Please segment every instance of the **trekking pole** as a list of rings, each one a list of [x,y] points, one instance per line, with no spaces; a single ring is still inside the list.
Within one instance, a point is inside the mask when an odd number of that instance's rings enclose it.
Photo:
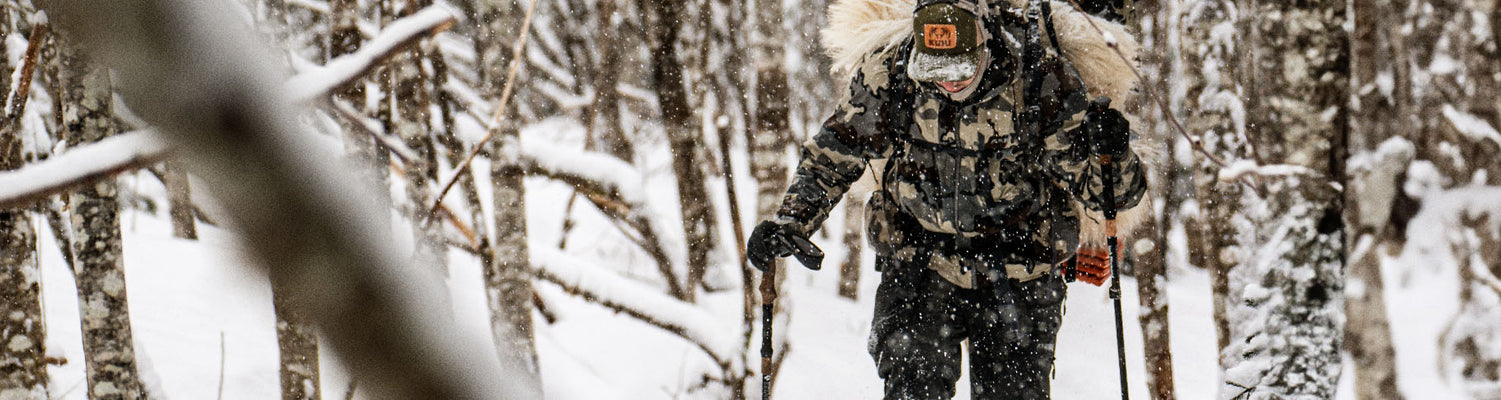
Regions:
[[[1102,168],[1102,181],[1104,189],[1103,199],[1105,204],[1102,208],[1106,219],[1106,229],[1111,279],[1109,294],[1114,306],[1115,326],[1119,365],[1119,380],[1121,387],[1121,396],[1123,400],[1129,399],[1127,377],[1127,370],[1123,326],[1123,320],[1118,259],[1118,243],[1116,218],[1117,214],[1113,180],[1114,173],[1113,156],[1102,154],[1099,158]],[[1108,106],[1108,99],[1093,101],[1091,114],[1102,111]]]
[[[763,328],[761,355],[762,359],[761,375],[762,385],[762,400],[770,400],[772,379],[771,370],[773,361],[773,343],[772,339],[773,331],[773,315],[776,296],[775,280],[776,276],[776,266],[773,262],[762,275],[762,280],[759,287],[762,297],[762,320]]]

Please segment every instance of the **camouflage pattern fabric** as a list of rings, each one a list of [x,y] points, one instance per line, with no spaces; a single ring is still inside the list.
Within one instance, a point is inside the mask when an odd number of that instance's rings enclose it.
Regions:
[[[836,111],[803,147],[803,157],[778,215],[796,223],[805,234],[818,228],[847,189],[864,172],[869,159],[889,158],[886,171],[877,171],[882,188],[869,210],[870,239],[878,255],[912,261],[918,252],[939,252],[939,257],[925,257],[951,282],[965,288],[975,287],[974,271],[1003,271],[1012,278],[1035,279],[1071,255],[1078,244],[1078,218],[1072,200],[1099,211],[1102,204],[1103,184],[1101,167],[1080,127],[1087,104],[1086,93],[1073,67],[1050,56],[1040,68],[1046,72],[1037,105],[1041,132],[1022,128],[1024,78],[1033,76],[999,40],[989,41],[991,60],[975,94],[963,101],[951,100],[935,86],[912,81],[905,72],[906,57],[912,46],[911,42],[869,54],[861,63]],[[1137,204],[1146,187],[1140,161],[1133,152],[1118,160],[1114,182],[1118,209]],[[897,214],[915,219],[917,229],[892,222]],[[1005,244],[1009,247],[988,248],[980,244]]]
[[[877,262],[884,270],[876,298],[875,314],[868,349],[885,384],[885,399],[949,399],[953,397],[961,366],[961,341],[969,340],[971,394],[974,399],[1048,399],[1057,333],[1062,319],[1062,303],[1066,297],[1065,283],[1057,273],[1049,273],[1027,282],[1010,279],[983,281],[974,289],[963,289],[950,284],[930,268],[881,256]]]

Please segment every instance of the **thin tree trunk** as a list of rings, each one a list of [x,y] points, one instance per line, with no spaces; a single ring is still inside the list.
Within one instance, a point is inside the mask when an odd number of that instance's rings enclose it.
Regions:
[[[1413,156],[1409,150],[1405,155],[1366,164],[1372,168],[1352,169],[1345,196],[1346,208],[1345,218],[1351,225],[1346,244],[1346,253],[1352,255],[1348,269],[1347,286],[1353,288],[1346,298],[1345,348],[1353,359],[1355,396],[1359,399],[1402,399],[1396,384],[1395,355],[1384,297],[1384,283],[1381,273],[1381,258],[1387,252],[1401,247],[1400,233],[1392,224],[1392,205],[1399,194],[1395,189],[1401,187],[1400,176]],[[1354,9],[1354,30],[1351,43],[1352,90],[1355,90],[1350,146],[1352,152],[1373,151],[1388,139],[1400,136],[1398,115],[1393,99],[1379,90],[1359,91],[1367,85],[1375,85],[1378,74],[1394,67],[1390,19],[1395,12],[1387,2],[1373,2]]]
[[[491,326],[501,358],[513,365],[523,366],[527,381],[540,382],[535,344],[531,302],[533,294],[527,233],[524,175],[519,156],[520,136],[513,123],[501,122],[506,125],[491,129],[500,129],[490,176],[492,182],[495,232],[493,255],[485,269],[484,276],[491,315]],[[507,69],[511,62],[511,46],[523,33],[518,31],[523,17],[512,1],[499,1],[480,4],[479,33],[476,39],[484,93],[490,99],[498,101],[502,93]],[[517,394],[516,399],[541,399],[541,392]],[[503,121],[515,121],[513,117]]]
[[[621,65],[619,33],[614,20],[617,9],[616,0],[599,0],[596,5],[598,17],[595,40],[599,53],[600,68],[609,72],[595,75],[595,96],[593,106],[596,115],[594,128],[598,133],[597,146],[620,159],[629,162],[633,161],[635,152],[633,143],[626,137],[621,124],[618,86],[620,76],[610,69]]]
[[[1149,179],[1150,189],[1147,195],[1166,200],[1165,212],[1150,219],[1142,230],[1145,234],[1134,242],[1127,241],[1122,244],[1132,247],[1141,313],[1138,318],[1143,334],[1143,352],[1147,375],[1147,386],[1153,399],[1175,399],[1170,334],[1166,247],[1171,216],[1181,204],[1181,200],[1176,199],[1172,174],[1177,174],[1176,162],[1168,161],[1167,174],[1159,174]],[[1154,46],[1153,51],[1142,53],[1143,71],[1150,78],[1142,85],[1157,85],[1152,90],[1143,92],[1168,93],[1166,80],[1161,78],[1171,71],[1170,63],[1174,61],[1163,44],[1167,42],[1168,28],[1164,22],[1173,11],[1171,7],[1164,7],[1162,3],[1169,0],[1148,0],[1134,3],[1134,12],[1128,12],[1126,17],[1146,35]],[[1161,109],[1155,99],[1139,98],[1136,103],[1144,122],[1138,130],[1143,142],[1169,143],[1175,140],[1163,116],[1172,111]]]
[[[169,207],[169,212],[172,223],[174,237],[186,239],[197,239],[196,219],[192,207],[190,182],[186,170],[174,162],[168,162],[163,169],[164,183],[168,193]]]
[[[29,211],[22,209],[0,210],[0,307],[8,311],[0,320],[0,399],[37,400],[46,399],[48,381],[45,342],[46,337],[40,300],[40,273],[36,257],[36,233]],[[18,169],[24,165],[19,118],[5,118],[0,124],[0,172]],[[0,87],[10,87],[10,74],[0,74]],[[10,24],[6,13],[0,13],[0,28],[8,28]],[[6,45],[0,42],[0,55],[5,53]],[[9,63],[0,61],[0,67]]]
[[[846,249],[846,257],[841,264],[838,294],[853,301],[857,299],[861,269],[861,255],[863,247],[863,233],[866,204],[863,200],[852,196],[846,196],[845,203],[845,217],[843,237],[843,243]]]
[[[651,0],[650,5],[654,18],[652,24],[653,47],[651,60],[654,85],[672,153],[685,237],[688,247],[688,279],[681,285],[669,284],[678,289],[671,294],[678,298],[690,301],[694,300],[698,283],[707,271],[710,253],[716,242],[716,227],[713,209],[705,187],[705,175],[699,155],[699,135],[694,131],[692,121],[693,114],[685,84],[683,66],[677,55],[677,38],[683,22],[680,13],[681,3],[665,0]]]
[[[416,153],[417,159],[407,161],[405,172],[407,197],[412,206],[412,217],[416,257],[428,260],[447,275],[447,245],[442,232],[443,224],[426,214],[435,197],[429,183],[437,179],[437,166],[436,149],[429,126],[430,91],[422,66],[422,61],[426,56],[421,46],[414,46],[395,55],[390,64],[388,79],[384,82],[387,95],[393,98],[394,104],[387,123],[393,134],[403,140],[405,146]],[[395,4],[395,0],[388,0],[388,4],[399,9],[391,9],[392,15],[398,18],[408,15],[427,5],[430,1],[414,0]]]
[[[73,222],[74,252],[77,258],[74,272],[78,290],[90,398],[140,399],[146,396],[137,371],[123,266],[117,185],[110,179],[79,189],[69,199]],[[61,98],[63,105],[63,125],[70,147],[98,141],[115,133],[113,118],[110,73],[103,66],[84,60],[73,49],[63,49],[60,54]]]

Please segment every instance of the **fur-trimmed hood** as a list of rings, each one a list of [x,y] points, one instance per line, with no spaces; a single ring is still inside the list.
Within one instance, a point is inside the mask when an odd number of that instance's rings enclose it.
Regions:
[[[1136,78],[1131,70],[1135,69],[1140,46],[1135,37],[1123,25],[1092,16],[1078,10],[1067,2],[1051,1],[1052,18],[1059,49],[1078,72],[1091,97],[1109,96],[1115,104],[1124,104],[1135,96]],[[832,62],[832,71],[846,79],[866,54],[900,45],[912,36],[912,14],[917,0],[835,0],[828,8],[830,26],[821,31],[821,41]],[[1104,220],[1101,213],[1085,210],[1076,202],[1081,211],[1080,242],[1086,246],[1102,246],[1105,242]],[[1118,212],[1117,221],[1121,234],[1130,234],[1154,214],[1149,194],[1136,207]],[[1160,171],[1164,160],[1162,145],[1137,138],[1133,143],[1133,149],[1141,159],[1150,179],[1154,171]],[[872,174],[884,169],[885,160],[872,160],[870,170],[848,191],[854,199],[862,199],[879,188]],[[1029,0],[996,0],[1006,2],[1013,12],[1023,12]],[[1043,46],[1052,52],[1053,47],[1045,42]]]

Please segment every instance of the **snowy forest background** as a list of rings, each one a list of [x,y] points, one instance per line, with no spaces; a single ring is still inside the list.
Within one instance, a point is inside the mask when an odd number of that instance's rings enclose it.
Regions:
[[[0,147],[0,399],[639,398],[759,398],[759,282],[741,254],[747,228],[774,212],[803,139],[816,132],[843,89],[818,41],[828,0],[765,2],[729,0],[115,0],[12,0],[0,7],[0,88],[6,89]],[[1332,1],[1126,0],[1126,21],[1143,43],[1140,96],[1128,102],[1141,148],[1162,148],[1168,166],[1150,177],[1157,220],[1124,241],[1127,339],[1133,398],[1501,399],[1501,58],[1501,5],[1492,0]],[[775,398],[876,398],[882,386],[864,349],[877,275],[864,245],[861,194],[851,194],[814,240],[829,253],[823,272],[787,267],[777,285]],[[1071,284],[1053,388],[1057,399],[1105,399],[1116,395],[1113,326],[1104,288]]]

